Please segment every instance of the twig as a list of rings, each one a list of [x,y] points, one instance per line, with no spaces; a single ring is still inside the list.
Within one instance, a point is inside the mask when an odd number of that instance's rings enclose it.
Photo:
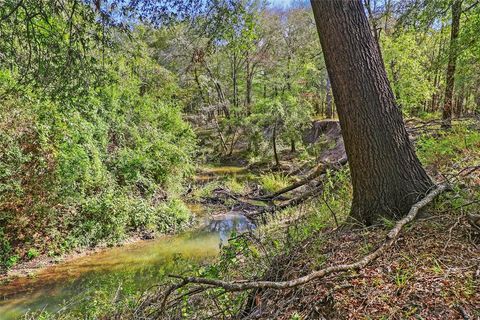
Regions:
[[[330,206],[326,200],[325,197],[322,197],[323,200],[327,207],[331,213],[334,219],[335,224],[337,228],[339,227],[339,223],[338,222],[336,213],[332,210]]]
[[[462,316],[463,319],[466,320],[470,320],[470,316],[468,314],[462,306],[458,304],[456,304],[455,307]]]

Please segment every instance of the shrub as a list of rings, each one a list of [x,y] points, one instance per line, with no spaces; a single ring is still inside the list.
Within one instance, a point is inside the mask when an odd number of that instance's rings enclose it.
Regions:
[[[183,203],[173,199],[164,204],[154,197],[159,190],[168,190],[163,198],[175,199],[181,190],[183,181],[193,173],[192,155],[194,150],[195,137],[189,125],[182,120],[181,109],[170,102],[147,96],[140,97],[133,82],[102,87],[77,101],[69,102],[68,107],[58,101],[47,99],[39,99],[35,91],[24,92],[23,96],[7,97],[5,105],[0,111],[0,224],[3,228],[1,241],[2,265],[16,263],[16,254],[27,251],[29,246],[34,246],[38,252],[49,251],[61,253],[79,246],[91,246],[100,243],[114,244],[123,239],[131,232],[144,229],[166,231],[173,230],[188,221],[188,211]],[[37,252],[29,251],[25,257],[32,258]]]

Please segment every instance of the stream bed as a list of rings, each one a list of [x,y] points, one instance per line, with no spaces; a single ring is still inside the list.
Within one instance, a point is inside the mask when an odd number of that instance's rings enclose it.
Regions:
[[[195,264],[211,262],[218,256],[221,244],[226,242],[232,231],[241,232],[254,228],[253,224],[240,213],[229,212],[225,214],[216,215],[205,218],[198,229],[173,236],[164,236],[157,239],[141,241],[118,247],[109,248],[42,269],[32,276],[16,278],[0,286],[0,320],[10,320],[17,319],[27,312],[46,311],[51,313],[73,310],[87,319],[89,312],[105,309],[106,303],[110,305],[124,297],[141,293],[155,285],[170,274],[177,274]]]

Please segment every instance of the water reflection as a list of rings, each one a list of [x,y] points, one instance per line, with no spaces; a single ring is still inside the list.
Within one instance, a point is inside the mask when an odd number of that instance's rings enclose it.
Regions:
[[[145,241],[121,247],[110,249],[45,269],[32,278],[20,278],[0,287],[0,320],[6,320],[15,319],[29,310],[40,310],[57,311],[62,308],[77,311],[79,316],[85,318],[88,311],[97,308],[104,308],[112,306],[101,305],[101,301],[110,301],[142,292],[171,273],[180,273],[188,268],[191,263],[201,263],[212,261],[218,254],[220,244],[228,240],[229,235],[233,230],[241,232],[254,227],[244,216],[232,212],[227,214],[215,216],[207,221],[202,228],[197,231],[150,241]]]
[[[244,232],[254,228],[253,223],[244,216],[239,213],[231,212],[226,214],[215,216],[210,218],[209,222],[204,229],[210,232],[218,233],[220,238],[223,243],[227,241],[233,229],[238,232]]]

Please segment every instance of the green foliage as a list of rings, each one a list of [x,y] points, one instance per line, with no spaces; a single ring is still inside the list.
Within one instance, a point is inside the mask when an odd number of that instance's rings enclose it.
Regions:
[[[12,247],[10,243],[7,239],[2,227],[0,227],[0,270],[11,267],[11,265],[10,260],[12,251]]]
[[[411,270],[405,269],[404,270],[400,269],[395,273],[394,280],[395,283],[398,288],[403,288],[407,285],[409,280],[413,278],[413,273]]]
[[[189,211],[178,198],[184,181],[193,173],[192,157],[195,145],[195,136],[191,128],[182,118],[182,103],[172,96],[181,93],[175,76],[152,58],[143,31],[139,29],[130,39],[119,35],[112,46],[104,48],[104,61],[97,61],[95,49],[81,53],[89,56],[88,65],[83,65],[84,71],[103,69],[102,82],[89,82],[90,76],[74,68],[74,60],[69,71],[75,72],[76,81],[72,81],[70,73],[57,73],[47,65],[34,65],[43,70],[24,69],[33,85],[22,83],[22,75],[0,64],[0,92],[3,100],[0,115],[0,210],[2,265],[16,263],[13,257],[30,259],[38,253],[47,251],[61,253],[79,246],[92,246],[100,243],[115,244],[132,232],[145,229],[155,231],[168,232],[185,225],[189,218]],[[57,28],[63,28],[65,21],[45,6],[46,17],[51,16],[51,22],[44,34],[48,40],[35,44],[49,52],[54,42],[60,47],[69,44]],[[49,78],[41,73],[48,69],[56,78],[47,83]],[[65,52],[52,53],[53,65]],[[19,57],[14,61],[20,68],[28,68]],[[71,14],[82,14],[87,8],[82,7]],[[139,47],[125,45],[134,39]],[[28,251],[34,247],[38,252]],[[85,16],[77,19],[91,19]],[[6,45],[2,39],[0,46]]]
[[[443,132],[436,136],[429,135],[425,135],[419,138],[417,142],[417,154],[424,165],[428,166],[437,171],[456,163],[463,162],[462,166],[468,165],[468,162],[478,158],[480,151],[480,134],[476,128],[469,129],[467,126],[456,126],[449,132]]]
[[[30,260],[35,258],[39,256],[39,254],[40,254],[38,250],[34,248],[30,248],[27,253],[27,258]]]
[[[205,184],[195,188],[193,191],[193,194],[194,198],[198,200],[202,198],[207,197],[211,195],[214,189],[218,188],[220,184],[216,181],[212,182],[208,182]]]
[[[98,23],[96,14],[86,3],[75,1],[66,1],[62,3],[46,0],[25,0],[20,4],[14,1],[3,1],[0,10],[0,51],[2,55],[0,59],[1,69],[7,66],[19,81],[10,81],[7,86],[0,89],[0,96],[7,92],[21,92],[26,90],[25,85],[42,91],[41,98],[47,97],[64,102],[80,99],[97,86],[107,81],[100,59],[105,59],[105,51],[100,50],[100,44],[107,45],[106,30]]]
[[[290,320],[301,320],[304,318],[296,312],[295,312],[290,316]]]
[[[268,173],[263,175],[259,178],[259,182],[263,190],[267,192],[274,192],[286,187],[290,184],[290,180],[285,175],[281,174]]]
[[[238,194],[242,194],[245,193],[248,187],[238,179],[236,175],[234,175],[225,181],[225,186],[231,191]]]
[[[429,57],[427,53],[432,47],[431,39],[418,39],[419,35],[412,31],[403,33],[396,37],[382,37],[382,52],[387,72],[398,103],[400,104],[406,114],[410,115],[414,115],[418,113],[424,102],[430,98],[434,89],[429,77],[428,62]]]
[[[309,126],[312,113],[312,109],[308,101],[297,98],[289,93],[283,96],[271,99],[264,99],[260,100],[252,107],[251,114],[244,120],[245,126],[248,126],[249,139],[254,147],[253,152],[255,156],[263,151],[262,144],[265,140],[264,133],[267,132],[269,137],[267,141],[271,148],[272,142],[272,138],[275,132],[277,143],[283,142],[288,144],[292,141],[301,142],[303,130]]]

